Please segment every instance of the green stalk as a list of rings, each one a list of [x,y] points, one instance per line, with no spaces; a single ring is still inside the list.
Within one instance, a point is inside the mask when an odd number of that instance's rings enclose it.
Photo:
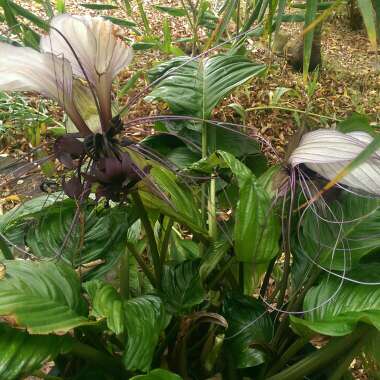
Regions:
[[[286,365],[286,364],[294,355],[298,353],[300,349],[304,347],[308,341],[304,338],[300,337],[294,341],[284,353],[276,362],[272,368],[270,370],[267,375],[268,376],[275,374],[277,372]]]
[[[291,112],[295,112],[309,115],[310,116],[314,116],[320,118],[322,118],[335,121],[340,121],[342,120],[334,117],[328,116],[327,116],[315,113],[312,113],[306,110],[307,111],[297,109],[279,106],[273,106],[269,105],[267,106],[260,106],[249,108],[245,110],[246,112],[258,110],[277,109]]]
[[[209,233],[210,237],[214,240],[218,239],[217,238],[217,232],[216,211],[216,179],[215,175],[212,175],[212,177],[210,181],[210,185],[208,201],[208,213]]]
[[[156,283],[159,288],[161,287],[161,281],[162,277],[160,257],[154,232],[148,216],[142,201],[137,191],[132,193],[132,197],[137,207],[138,212],[146,234],[148,241],[149,248],[153,263],[154,270],[156,279]]]
[[[8,245],[2,233],[0,233],[0,249],[3,254],[4,258],[8,260],[13,260],[14,258],[13,254]]]
[[[78,356],[86,360],[88,360],[91,365],[97,366],[103,369],[107,373],[114,375],[117,379],[121,379],[128,378],[128,375],[121,361],[107,354],[97,350],[92,347],[77,341],[75,341],[72,347],[70,352],[74,355]]]
[[[170,218],[163,234],[162,242],[160,248],[160,258],[161,270],[162,272],[162,268],[165,263],[168,251],[168,247],[170,240],[172,229],[173,224],[173,220],[171,219]]]
[[[362,326],[357,328],[354,332],[349,335],[344,337],[334,338],[324,347],[309,355],[307,357],[277,374],[266,379],[269,380],[291,380],[302,379],[318,370],[323,368],[338,358],[342,354],[347,351],[347,347],[354,345],[360,340],[364,333],[368,333],[368,326]]]
[[[120,281],[120,292],[121,296],[125,299],[129,299],[130,293],[130,278],[129,257],[129,251],[127,246],[126,248],[124,254],[121,258],[119,277]]]
[[[341,380],[348,369],[354,358],[359,355],[365,342],[367,337],[368,337],[368,333],[362,336],[362,337],[357,343],[348,353],[338,365],[335,369],[331,376],[330,375],[329,380]]]
[[[138,7],[139,12],[143,22],[146,35],[150,36],[152,33],[151,34],[151,29],[149,23],[143,4],[141,0],[136,0]]]
[[[158,287],[157,286],[157,283],[155,278],[153,274],[147,265],[136,250],[135,249],[133,245],[134,244],[127,243],[127,246],[129,250],[133,255],[136,260],[144,273],[154,288]]]

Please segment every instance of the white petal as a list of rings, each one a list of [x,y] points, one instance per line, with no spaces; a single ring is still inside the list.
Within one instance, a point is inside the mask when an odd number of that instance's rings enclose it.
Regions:
[[[22,47],[17,47],[4,43],[0,43],[0,90],[9,91],[30,91],[37,92],[45,96],[53,99],[57,101],[62,105],[69,116],[82,132],[87,134],[88,130],[76,109],[73,102],[72,91],[72,71],[70,63],[68,61],[49,53],[42,54],[30,48]]]
[[[58,101],[62,104],[65,97],[71,99],[72,79],[71,65],[67,62],[50,54],[41,54],[31,48],[17,47],[4,43],[0,43],[0,89],[11,91],[35,91]]]
[[[101,116],[104,124],[108,123],[111,117],[111,87],[113,78],[131,61],[133,55],[131,49],[116,36],[117,29],[112,23],[100,17],[80,16],[72,16],[65,14],[53,18],[51,23],[52,29],[48,36],[41,37],[41,49],[58,55],[62,55],[70,61],[73,67],[74,74],[84,79],[87,77],[95,89],[99,102],[102,115]]]
[[[352,132],[345,134],[335,130],[326,130],[322,129],[305,134],[301,140],[300,145],[293,151],[288,162],[293,166],[304,164],[312,170],[329,180],[333,179],[337,174],[363,151],[373,139],[369,134],[359,131]],[[380,151],[377,151],[364,163],[359,166],[346,175],[339,183],[374,194],[380,195]]]
[[[50,24],[52,29],[49,34],[42,37],[40,41],[40,49],[45,52],[50,52],[56,55],[65,57],[71,64],[75,75],[85,79],[86,74],[91,82],[96,82],[96,74],[94,64],[96,57],[96,50],[97,46],[95,38],[87,26],[77,17],[64,14],[53,18]]]

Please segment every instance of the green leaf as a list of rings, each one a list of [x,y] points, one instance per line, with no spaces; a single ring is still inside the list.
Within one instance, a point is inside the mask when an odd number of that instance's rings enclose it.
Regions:
[[[162,167],[154,167],[150,172],[152,179],[157,185],[167,196],[168,200],[163,200],[154,195],[150,192],[140,191],[140,195],[145,205],[149,208],[155,209],[166,215],[173,217],[178,222],[186,224],[192,230],[203,235],[207,234],[204,227],[200,211],[192,193],[190,189],[180,184],[176,180],[176,176],[170,171]]]
[[[235,215],[234,238],[234,245],[237,259],[242,262],[251,263],[258,265],[262,264],[264,267],[256,268],[265,271],[265,267],[273,257],[275,257],[279,250],[279,241],[281,230],[279,219],[274,213],[271,198],[262,186],[253,178],[247,181],[239,188],[239,200],[237,206]]]
[[[129,79],[121,88],[118,93],[118,96],[121,97],[125,95],[129,92],[130,89],[134,88],[135,85],[137,81],[142,75],[142,71],[140,70],[139,70],[133,74]]]
[[[12,33],[17,34],[21,34],[22,32],[22,28],[19,24],[15,16],[14,11],[11,6],[10,0],[0,0],[0,5],[3,9],[6,22]]]
[[[0,322],[0,378],[8,380],[17,380],[31,374],[43,366],[44,362],[53,360],[59,354],[69,351],[71,346],[71,341],[68,337],[60,336],[42,336],[30,335],[25,332],[11,328]]]
[[[219,103],[221,99],[227,95],[236,87],[253,77],[261,74],[266,70],[266,65],[259,65],[254,63],[242,56],[218,55],[206,59],[192,60],[187,57],[178,57],[157,66],[149,72],[149,79],[153,81],[164,76],[149,95],[145,98],[149,101],[161,100],[167,103],[171,111],[176,114],[183,115],[189,115],[205,119],[210,118],[213,108]]]
[[[173,373],[163,369],[156,369],[152,371],[145,375],[139,375],[132,378],[130,379],[133,380],[181,380],[183,379],[179,376]]]
[[[25,203],[24,209],[32,211],[29,215],[24,212],[19,216],[17,212],[12,218],[8,216],[8,221],[4,229],[6,236],[22,230],[23,239],[30,248],[33,254],[39,257],[55,257],[59,254],[67,263],[72,263],[75,267],[98,259],[107,260],[106,265],[95,268],[91,275],[101,275],[113,264],[124,251],[124,245],[127,231],[129,226],[136,218],[131,208],[123,208],[95,209],[94,205],[88,204],[82,207],[82,225],[79,217],[76,223],[72,226],[78,206],[72,200],[68,199],[44,208],[39,212],[33,212],[36,208]]]
[[[113,24],[118,25],[124,27],[135,27],[138,25],[134,22],[129,20],[123,19],[118,18],[110,16],[102,16],[103,18],[112,22]]]
[[[118,6],[110,4],[106,4],[88,3],[80,3],[79,5],[85,8],[95,10],[107,10],[118,9]]]
[[[375,51],[377,50],[377,42],[376,19],[376,15],[371,0],[357,0],[357,3],[363,18],[364,23],[366,28],[369,39],[372,46]]]
[[[83,285],[87,292],[90,296],[92,301],[92,309],[91,314],[96,317],[101,318],[106,318],[108,328],[116,334],[122,334],[125,330],[125,315],[121,298],[114,287],[109,284],[105,284],[99,280],[94,280],[87,282]]]
[[[155,8],[161,12],[166,13],[172,16],[177,17],[181,17],[186,16],[186,10],[183,8],[168,7],[156,5],[154,5],[154,9]]]
[[[196,306],[202,302],[205,296],[205,292],[200,281],[199,270],[199,260],[186,261],[177,265],[174,267],[166,267],[165,269],[162,286],[162,298],[165,300],[170,312],[183,312],[190,311],[192,307]]]
[[[148,371],[150,368],[156,346],[159,340],[161,333],[166,326],[168,321],[162,302],[158,297],[152,296],[144,296],[129,300],[124,303],[125,316],[128,339],[126,348],[123,357],[124,364],[128,370],[135,371],[135,370]]]
[[[223,303],[222,312],[228,323],[228,329],[226,333],[225,344],[225,348],[233,360],[234,364],[237,368],[246,368],[260,365],[266,361],[265,350],[260,350],[259,347],[266,348],[272,338],[273,330],[273,323],[264,306],[257,299],[232,293],[227,295]]]
[[[106,318],[108,328],[117,334],[126,334],[126,344],[123,357],[123,361],[127,369],[133,371],[137,370],[144,371],[148,371],[152,361],[156,346],[159,340],[161,333],[166,327],[168,320],[162,301],[157,296],[143,296],[124,301],[112,286],[98,280],[94,280],[86,283],[84,286],[93,302],[93,315],[99,318]]]
[[[305,333],[305,328],[321,334],[333,336],[341,336],[349,334],[354,331],[358,322],[371,324],[379,330],[380,328],[380,285],[366,285],[355,283],[345,280],[330,275],[331,276],[324,276],[323,280],[316,286],[310,289],[306,295],[303,306],[303,310],[310,310],[316,308],[315,310],[305,313],[303,319],[291,316],[292,325],[294,329],[301,333]],[[350,277],[357,281],[368,282],[380,282],[380,263],[372,263],[370,264],[358,266],[355,270],[346,274],[346,277]],[[326,301],[333,297],[329,302]]]
[[[314,28],[304,35],[304,40],[303,63],[303,79],[306,84],[309,68],[311,55],[313,39],[314,39]],[[304,28],[308,28],[306,27],[313,22],[317,14],[317,10],[318,0],[308,0],[306,8]]]
[[[26,328],[29,332],[35,334],[64,333],[75,327],[90,323],[87,318],[87,307],[81,296],[79,279],[76,273],[67,265],[61,262],[40,262],[7,260],[3,262],[6,268],[6,276],[0,280],[0,315],[10,319],[18,326]]]
[[[209,249],[206,254],[202,259],[202,263],[200,267],[199,273],[202,280],[204,282],[207,278],[217,266],[219,263],[225,256],[227,252],[230,247],[229,241],[222,239],[224,240],[213,241]]]
[[[380,245],[380,238],[377,232],[380,227],[380,212],[378,200],[364,197],[359,197],[350,193],[345,192],[339,195],[339,198],[329,205],[329,209],[316,210],[321,218],[316,217],[314,210],[309,209],[306,214],[301,226],[300,242],[298,243],[300,255],[308,255],[325,267],[338,270],[351,269],[358,263],[361,258],[369,253]]]
[[[56,0],[56,9],[58,12],[58,13],[62,14],[66,12],[65,9],[65,0]]]
[[[37,26],[46,31],[49,29],[49,23],[45,21],[32,12],[10,0],[8,0],[8,2],[12,8],[15,13],[16,14],[21,16],[25,18]]]

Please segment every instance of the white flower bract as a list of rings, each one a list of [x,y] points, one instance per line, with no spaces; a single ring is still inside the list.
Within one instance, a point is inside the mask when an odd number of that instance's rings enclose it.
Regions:
[[[357,131],[345,133],[335,130],[320,129],[312,132],[306,133],[302,138],[298,147],[292,153],[289,159],[290,165],[294,167],[298,165],[303,164],[310,169],[327,179],[331,180],[345,167],[353,160],[370,144],[373,139],[371,135],[361,131]],[[380,195],[380,150],[378,150],[365,162],[360,165],[343,177],[340,184],[372,194],[376,195]]]

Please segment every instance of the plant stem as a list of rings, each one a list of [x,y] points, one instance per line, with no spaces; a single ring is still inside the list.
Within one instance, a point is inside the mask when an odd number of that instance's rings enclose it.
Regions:
[[[8,245],[7,242],[2,233],[0,233],[0,249],[3,254],[5,259],[9,260],[13,260],[14,258],[13,254]]]
[[[230,256],[223,266],[221,270],[219,272],[213,279],[210,283],[209,286],[210,289],[213,289],[216,285],[221,279],[224,275],[225,273],[231,266],[235,261],[235,257],[234,256]]]
[[[144,206],[142,201],[137,191],[132,193],[132,197],[137,207],[137,209],[147,237],[150,252],[153,263],[156,280],[156,283],[159,289],[161,286],[161,276],[162,278],[161,269],[161,265],[159,253],[156,240],[152,226],[150,222]]]
[[[71,353],[89,361],[91,365],[95,365],[103,369],[106,373],[110,373],[119,379],[127,378],[127,372],[124,367],[121,361],[107,354],[97,350],[92,347],[75,340],[71,350]]]
[[[127,246],[129,250],[133,255],[141,268],[153,287],[157,287],[156,280],[153,274],[150,270],[147,265],[144,261],[140,256],[138,252],[137,252],[132,244],[128,243],[127,242]]]
[[[267,375],[268,376],[275,374],[278,371],[285,366],[288,361],[308,342],[305,338],[301,337],[300,337],[294,341],[288,348],[284,353],[276,362],[272,368],[270,370]]]
[[[341,119],[338,119],[334,117],[317,114],[302,110],[291,108],[279,106],[273,106],[269,105],[267,106],[260,106],[249,108],[245,110],[246,112],[258,110],[277,109],[291,112],[295,112],[304,114],[308,114],[310,116],[314,116],[319,118],[323,118],[335,121],[341,121]]]
[[[353,360],[360,352],[364,344],[366,339],[368,336],[368,331],[367,334],[363,334],[363,335],[359,341],[354,346],[337,366],[332,374],[331,376],[330,374],[329,380],[341,380],[348,369]]]
[[[215,175],[212,175],[212,177],[210,181],[210,185],[208,201],[208,214],[209,234],[211,238],[214,242],[217,238],[217,231],[216,210],[216,179]]]
[[[277,259],[277,255],[270,263],[267,270],[261,287],[260,292],[260,296],[263,297],[265,296],[269,283],[270,279],[275,263]]]
[[[124,254],[121,258],[119,277],[120,281],[120,292],[121,296],[125,299],[129,299],[130,293],[130,278],[129,257],[129,250],[127,246],[124,253]]]
[[[160,256],[161,272],[162,274],[162,268],[165,263],[168,251],[168,247],[170,240],[172,229],[173,224],[173,220],[171,219],[170,218],[163,234],[163,237],[160,249]]]
[[[357,342],[368,328],[368,327],[359,326],[354,332],[349,335],[344,337],[334,338],[323,348],[307,356],[307,357],[277,374],[266,379],[269,380],[296,380],[301,379],[313,373],[317,370],[324,367],[335,360],[338,357],[347,350],[347,348],[357,343]]]

